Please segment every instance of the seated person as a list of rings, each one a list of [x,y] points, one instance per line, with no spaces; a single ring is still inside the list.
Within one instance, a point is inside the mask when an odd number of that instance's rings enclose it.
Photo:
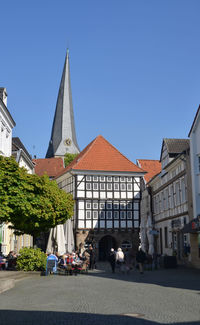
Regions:
[[[60,262],[58,262],[60,267],[62,268],[66,268],[66,255],[65,254],[63,255],[62,256],[59,261]]]

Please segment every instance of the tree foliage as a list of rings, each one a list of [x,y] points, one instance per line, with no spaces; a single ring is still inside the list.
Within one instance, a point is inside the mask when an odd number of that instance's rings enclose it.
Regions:
[[[20,168],[14,159],[15,158],[7,158],[0,156],[0,222],[9,222],[13,225],[9,226],[14,229],[16,234],[24,234],[24,233],[36,236],[41,232],[46,231],[55,226],[64,222],[73,215],[73,210],[74,202],[71,195],[58,188],[56,181],[50,181],[47,175],[41,176],[28,174],[24,168]]]
[[[18,270],[29,271],[43,271],[45,270],[47,258],[45,253],[43,252],[38,248],[34,249],[35,248],[29,248],[25,247],[20,250],[19,255],[17,258],[17,268]]]
[[[64,163],[66,168],[74,159],[75,159],[78,154],[76,154],[66,153],[64,159]]]

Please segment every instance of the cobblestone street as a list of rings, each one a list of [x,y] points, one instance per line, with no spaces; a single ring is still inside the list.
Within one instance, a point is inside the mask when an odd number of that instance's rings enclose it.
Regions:
[[[169,323],[178,325],[183,324],[200,324],[200,272],[196,270],[190,270],[181,268],[175,269],[151,271],[146,271],[144,275],[140,275],[137,270],[127,275],[117,273],[113,275],[110,271],[107,265],[101,264],[98,269],[85,275],[71,276],[52,276],[44,277],[34,276],[17,282],[15,288],[1,294],[0,297],[0,325],[17,324],[17,325],[42,324],[80,324],[98,324],[143,324],[148,325]]]

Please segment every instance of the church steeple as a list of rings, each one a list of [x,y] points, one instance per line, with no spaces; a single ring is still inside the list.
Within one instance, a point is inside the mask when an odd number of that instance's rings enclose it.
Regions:
[[[72,101],[72,97],[70,79],[69,56],[69,52],[67,49],[67,52],[63,70],[62,77],[59,90],[56,107],[52,129],[51,136],[48,149],[46,154],[46,158],[57,157],[64,157],[65,153],[79,153],[80,151],[77,142],[75,130],[74,117]]]

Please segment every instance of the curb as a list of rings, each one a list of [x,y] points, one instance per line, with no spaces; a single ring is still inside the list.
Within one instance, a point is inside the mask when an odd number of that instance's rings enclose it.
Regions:
[[[4,280],[4,281],[0,283],[0,295],[1,293],[13,288],[15,285],[15,281],[14,279],[10,279],[8,280]]]

